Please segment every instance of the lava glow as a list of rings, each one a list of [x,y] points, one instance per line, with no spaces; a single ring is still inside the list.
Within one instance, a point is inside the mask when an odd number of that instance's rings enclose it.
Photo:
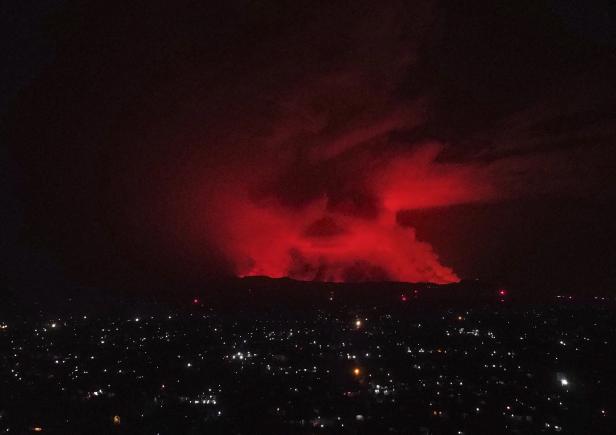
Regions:
[[[438,256],[428,242],[417,239],[414,228],[397,222],[397,213],[402,210],[419,209],[483,200],[491,197],[492,192],[475,167],[450,165],[436,162],[441,146],[429,145],[401,156],[390,157],[365,173],[346,182],[361,185],[369,198],[375,198],[370,205],[374,209],[373,213],[356,212],[364,206],[352,198],[347,201],[351,206],[345,205],[345,198],[332,206],[332,192],[336,195],[336,186],[326,189],[322,194],[300,206],[286,206],[273,194],[268,197],[255,199],[248,194],[249,188],[233,182],[226,183],[218,192],[217,199],[213,202],[215,210],[208,215],[216,232],[213,236],[239,276],[252,276],[289,277],[301,280],[344,281],[396,280],[413,282],[426,281],[438,283],[456,282],[460,279],[453,270],[439,262]]]

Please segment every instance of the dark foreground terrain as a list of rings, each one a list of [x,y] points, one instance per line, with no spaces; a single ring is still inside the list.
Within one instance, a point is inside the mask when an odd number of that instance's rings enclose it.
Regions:
[[[154,434],[257,433],[261,434],[322,433],[481,434],[616,434],[616,313],[613,299],[592,296],[582,301],[564,296],[525,304],[498,290],[439,298],[424,296],[431,290],[425,286],[389,285],[381,301],[335,286],[321,286],[310,303],[310,292],[296,299],[266,295],[267,281],[257,280],[215,298],[197,292],[178,304],[159,300],[145,303],[119,298],[84,303],[73,300],[37,301],[25,310],[19,294],[3,306],[0,321],[0,433],[96,434],[101,433]],[[276,282],[278,290],[288,284]]]

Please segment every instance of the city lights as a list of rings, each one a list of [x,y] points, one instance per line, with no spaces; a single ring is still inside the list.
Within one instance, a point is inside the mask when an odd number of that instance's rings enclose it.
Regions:
[[[205,421],[223,425],[222,416],[233,416],[240,403],[248,399],[258,411],[252,418],[273,418],[290,433],[293,428],[321,428],[335,432],[361,422],[374,421],[374,409],[386,410],[391,417],[387,427],[404,428],[407,420],[398,410],[412,405],[418,412],[418,427],[435,428],[439,421],[451,422],[454,434],[473,417],[493,425],[493,434],[506,425],[520,433],[537,433],[547,428],[551,431],[568,431],[582,415],[587,423],[593,418],[574,408],[576,402],[593,384],[582,390],[572,388],[573,380],[609,372],[610,348],[616,337],[616,329],[596,329],[610,321],[609,310],[602,305],[594,308],[588,316],[569,321],[579,310],[568,302],[545,307],[502,307],[499,303],[479,308],[399,307],[400,292],[394,295],[391,306],[352,306],[330,310],[318,308],[300,317],[279,309],[275,314],[256,311],[239,318],[212,310],[196,314],[190,305],[183,310],[140,310],[139,316],[127,314],[105,317],[76,313],[61,320],[12,321],[2,334],[9,348],[0,364],[7,375],[3,382],[13,392],[47,385],[46,400],[58,415],[43,419],[35,413],[24,416],[24,421],[30,419],[59,427],[81,420],[71,409],[82,409],[96,419],[103,403],[116,404],[124,415],[103,416],[131,433],[133,421],[146,426],[162,420],[181,425],[185,421]],[[605,349],[604,360],[587,360],[588,368],[579,365],[575,373],[558,371],[569,355],[580,357],[592,346]],[[298,414],[292,404],[300,399],[315,404]],[[598,406],[588,412],[605,420],[608,416],[607,408]],[[15,426],[12,433],[25,433],[41,425]],[[547,377],[556,377],[551,387],[536,382]],[[545,325],[561,325],[557,338]],[[242,385],[268,385],[253,392]],[[131,391],[143,391],[128,401],[126,394]],[[461,369],[466,362],[472,362],[472,370]],[[53,337],[44,332],[55,324]],[[11,415],[22,412],[8,405]],[[73,426],[64,433],[80,433]],[[354,414],[345,413],[352,403]],[[324,387],[332,393],[323,398]],[[603,388],[603,383],[596,383],[594,388]],[[500,411],[492,411],[492,402]]]

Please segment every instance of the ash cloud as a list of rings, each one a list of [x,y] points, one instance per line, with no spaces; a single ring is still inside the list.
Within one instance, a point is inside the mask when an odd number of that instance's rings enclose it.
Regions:
[[[312,280],[392,280],[452,282],[470,273],[457,268],[467,250],[452,251],[442,240],[433,247],[431,234],[420,230],[411,216],[471,207],[535,200],[612,197],[609,150],[614,140],[612,76],[615,61],[607,55],[611,42],[581,41],[572,36],[566,22],[549,27],[555,13],[548,7],[532,5],[539,22],[530,21],[524,5],[505,13],[487,1],[468,8],[457,2],[355,2],[351,5],[327,2],[258,2],[237,0],[218,5],[151,2],[145,10],[135,5],[89,2],[87,8],[71,3],[52,18],[51,35],[57,48],[54,60],[19,98],[11,115],[11,157],[26,174],[18,187],[27,199],[27,227],[34,229],[31,237],[84,276],[95,270],[133,282],[143,273],[201,277],[205,273],[282,276]],[[563,51],[563,37],[572,44]],[[536,237],[520,242],[534,245]]]

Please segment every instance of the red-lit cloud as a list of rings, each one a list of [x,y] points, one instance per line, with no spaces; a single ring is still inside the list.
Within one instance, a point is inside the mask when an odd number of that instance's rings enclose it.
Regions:
[[[411,222],[398,220],[398,213],[483,202],[492,202],[564,191],[573,192],[580,183],[565,170],[573,166],[563,160],[575,158],[564,153],[538,152],[528,155],[501,156],[490,159],[449,160],[441,158],[448,147],[436,141],[393,145],[388,135],[405,125],[414,126],[421,115],[420,109],[390,110],[391,118],[381,115],[373,119],[363,118],[364,126],[358,129],[356,120],[351,119],[335,133],[326,130],[325,124],[312,124],[308,130],[288,111],[279,119],[280,125],[273,129],[277,134],[256,139],[246,138],[258,152],[237,160],[222,173],[206,183],[210,186],[203,209],[202,231],[208,233],[238,276],[261,275],[309,280],[343,281],[374,280],[428,281],[439,283],[455,282],[460,278],[453,269],[442,263],[429,241],[418,239]],[[553,176],[541,182],[542,190],[533,188],[545,174]],[[559,171],[558,161],[564,161]],[[551,168],[547,174],[541,168]]]
[[[482,4],[471,9],[430,1],[357,2],[322,2],[317,9],[311,2],[226,2],[168,6],[169,2],[153,2],[146,17],[138,7],[65,8],[44,41],[54,41],[53,60],[20,95],[8,117],[9,194],[21,197],[7,207],[14,210],[10,259],[26,276],[39,269],[39,253],[72,275],[103,284],[109,280],[127,287],[202,283],[212,276],[265,274],[303,279],[348,280],[380,279],[449,282],[465,276],[570,279],[561,270],[576,270],[581,283],[594,274],[612,282],[612,213],[606,213],[614,199],[614,66],[607,45],[563,44],[563,33],[517,7],[506,13]],[[24,259],[13,254],[25,242]]]
[[[435,131],[449,129],[442,119],[434,130],[434,102],[438,99],[428,88],[412,90],[418,71],[416,46],[422,38],[422,31],[408,33],[430,22],[430,6],[412,12],[400,6],[366,11],[353,19],[353,25],[343,29],[315,24],[301,32],[307,47],[316,49],[295,57],[280,56],[273,71],[268,59],[246,57],[244,72],[230,78],[227,87],[209,97],[224,110],[209,115],[203,137],[192,131],[195,143],[180,174],[192,185],[185,199],[183,222],[189,221],[190,234],[184,236],[186,246],[202,245],[222,255],[236,276],[259,275],[326,281],[377,280],[427,281],[445,283],[460,280],[457,272],[442,262],[429,240],[418,237],[412,221],[398,217],[406,212],[551,194],[555,192],[574,192],[581,184],[575,172],[576,162],[591,155],[549,150],[532,130],[542,116],[524,115],[477,129],[476,137],[466,135],[464,144],[436,139]],[[324,59],[321,55],[330,42],[326,36],[342,31],[346,35],[336,50],[339,55]],[[264,52],[278,53],[280,39],[265,45]],[[401,20],[398,11],[405,10],[408,15]],[[403,24],[416,21],[416,27]]]
[[[238,275],[265,275],[273,277],[287,276],[298,279],[336,281],[378,280],[427,281],[441,283],[454,282],[460,279],[452,269],[440,263],[437,254],[427,241],[418,240],[412,227],[399,225],[397,214],[401,210],[430,208],[492,199],[495,193],[488,180],[484,179],[482,169],[471,165],[440,163],[436,161],[442,145],[426,144],[405,152],[398,152],[375,160],[373,164],[366,164],[365,156],[359,153],[363,172],[354,171],[352,162],[335,165],[336,179],[334,186],[327,183],[314,195],[298,204],[285,204],[276,190],[256,195],[250,192],[264,180],[250,176],[250,183],[241,182],[237,174],[222,181],[214,197],[209,199],[207,209],[209,225],[215,229],[212,236]],[[332,177],[331,172],[323,171],[322,177]],[[318,184],[324,180],[314,179],[306,181]]]

